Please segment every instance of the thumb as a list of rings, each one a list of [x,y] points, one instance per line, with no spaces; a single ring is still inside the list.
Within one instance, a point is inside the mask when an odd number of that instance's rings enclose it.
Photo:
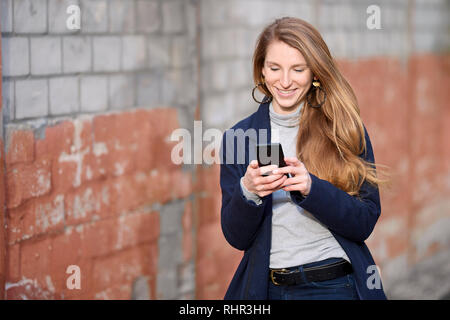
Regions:
[[[250,166],[254,169],[258,168],[258,164],[257,160],[253,160],[250,162]]]

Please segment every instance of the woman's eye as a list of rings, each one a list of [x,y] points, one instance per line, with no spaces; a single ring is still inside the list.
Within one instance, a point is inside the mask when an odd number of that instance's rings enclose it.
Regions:
[[[297,69],[294,71],[298,72],[302,72],[305,70],[303,69]]]
[[[277,68],[269,68],[273,71],[276,71],[280,69]]]

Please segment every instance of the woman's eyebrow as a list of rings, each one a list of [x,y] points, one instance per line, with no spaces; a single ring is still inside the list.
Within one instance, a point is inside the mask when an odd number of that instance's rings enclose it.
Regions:
[[[307,66],[307,64],[305,63],[298,63],[300,64],[296,64],[291,67]],[[265,62],[268,64],[271,64],[279,66],[279,64],[275,62],[269,61]]]

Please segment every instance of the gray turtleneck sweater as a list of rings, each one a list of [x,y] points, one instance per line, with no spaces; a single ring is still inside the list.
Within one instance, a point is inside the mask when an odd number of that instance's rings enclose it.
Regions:
[[[290,196],[290,192],[281,189],[272,193],[273,198],[272,233],[272,241],[270,255],[270,268],[285,268],[322,260],[334,257],[341,257],[349,261],[349,259],[344,251],[326,226],[323,225],[310,213],[294,203]],[[303,103],[298,107],[295,112],[288,114],[280,114],[275,112],[271,103],[269,108],[271,125],[271,143],[277,142],[281,143],[285,157],[296,157],[296,141],[299,123],[298,119]],[[250,192],[246,189],[241,178],[241,186],[244,196],[249,200],[253,200],[258,206],[262,201],[258,195]]]

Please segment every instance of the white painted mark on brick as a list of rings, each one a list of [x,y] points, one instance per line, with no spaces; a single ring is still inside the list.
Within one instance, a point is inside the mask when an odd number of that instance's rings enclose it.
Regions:
[[[96,157],[101,156],[103,154],[107,154],[108,152],[108,150],[105,143],[101,142],[97,142],[93,144],[93,152]]]
[[[87,180],[91,180],[93,176],[92,170],[91,170],[90,166],[86,166],[86,178]]]
[[[117,176],[121,175],[123,174],[125,170],[124,169],[125,166],[121,163],[115,163],[115,170],[114,174]]]
[[[18,281],[19,282],[13,283],[7,282],[5,285],[5,289],[6,291],[12,288],[18,287],[25,286],[29,284],[33,284],[31,285],[37,284],[37,281],[35,280],[28,279],[23,277],[22,280]]]
[[[33,175],[37,177],[36,182],[36,184],[31,185],[30,188],[30,195],[33,197],[37,197],[44,194],[48,191],[50,190],[51,186],[50,173],[45,169],[38,168],[33,174]]]
[[[73,121],[75,130],[74,135],[74,141],[71,147],[71,153],[69,154],[63,152],[60,156],[58,160],[61,162],[75,162],[76,166],[76,171],[75,178],[73,182],[73,186],[77,187],[81,185],[81,179],[83,160],[85,155],[89,152],[90,148],[88,147],[82,150],[82,142],[81,135],[83,127],[83,120],[77,119]]]
[[[48,275],[46,275],[45,280],[46,280],[47,288],[48,288],[50,292],[54,293],[55,291],[55,289],[50,276]]]
[[[87,212],[97,211],[97,213],[100,209],[100,203],[98,203],[94,197],[94,196],[93,192],[91,188],[87,188],[84,193],[80,196],[81,195],[76,195],[74,198],[74,202],[73,209],[71,213],[72,215],[75,219],[84,218],[86,217]]]
[[[102,202],[105,204],[109,204],[109,188],[110,187],[106,186],[102,188]]]
[[[30,298],[26,295],[32,295],[32,297],[39,297],[39,299],[53,299],[53,293],[48,290],[41,288],[36,279],[29,279],[22,276],[21,280],[15,283],[6,282],[5,287],[5,292],[13,288],[20,288],[20,287],[24,288],[26,292],[17,294],[22,300],[27,300]],[[54,290],[53,283],[52,285]]]
[[[46,230],[51,226],[57,225],[63,220],[64,216],[64,195],[57,195],[52,202],[47,203],[38,205],[36,209],[36,226],[40,226],[42,231]]]

